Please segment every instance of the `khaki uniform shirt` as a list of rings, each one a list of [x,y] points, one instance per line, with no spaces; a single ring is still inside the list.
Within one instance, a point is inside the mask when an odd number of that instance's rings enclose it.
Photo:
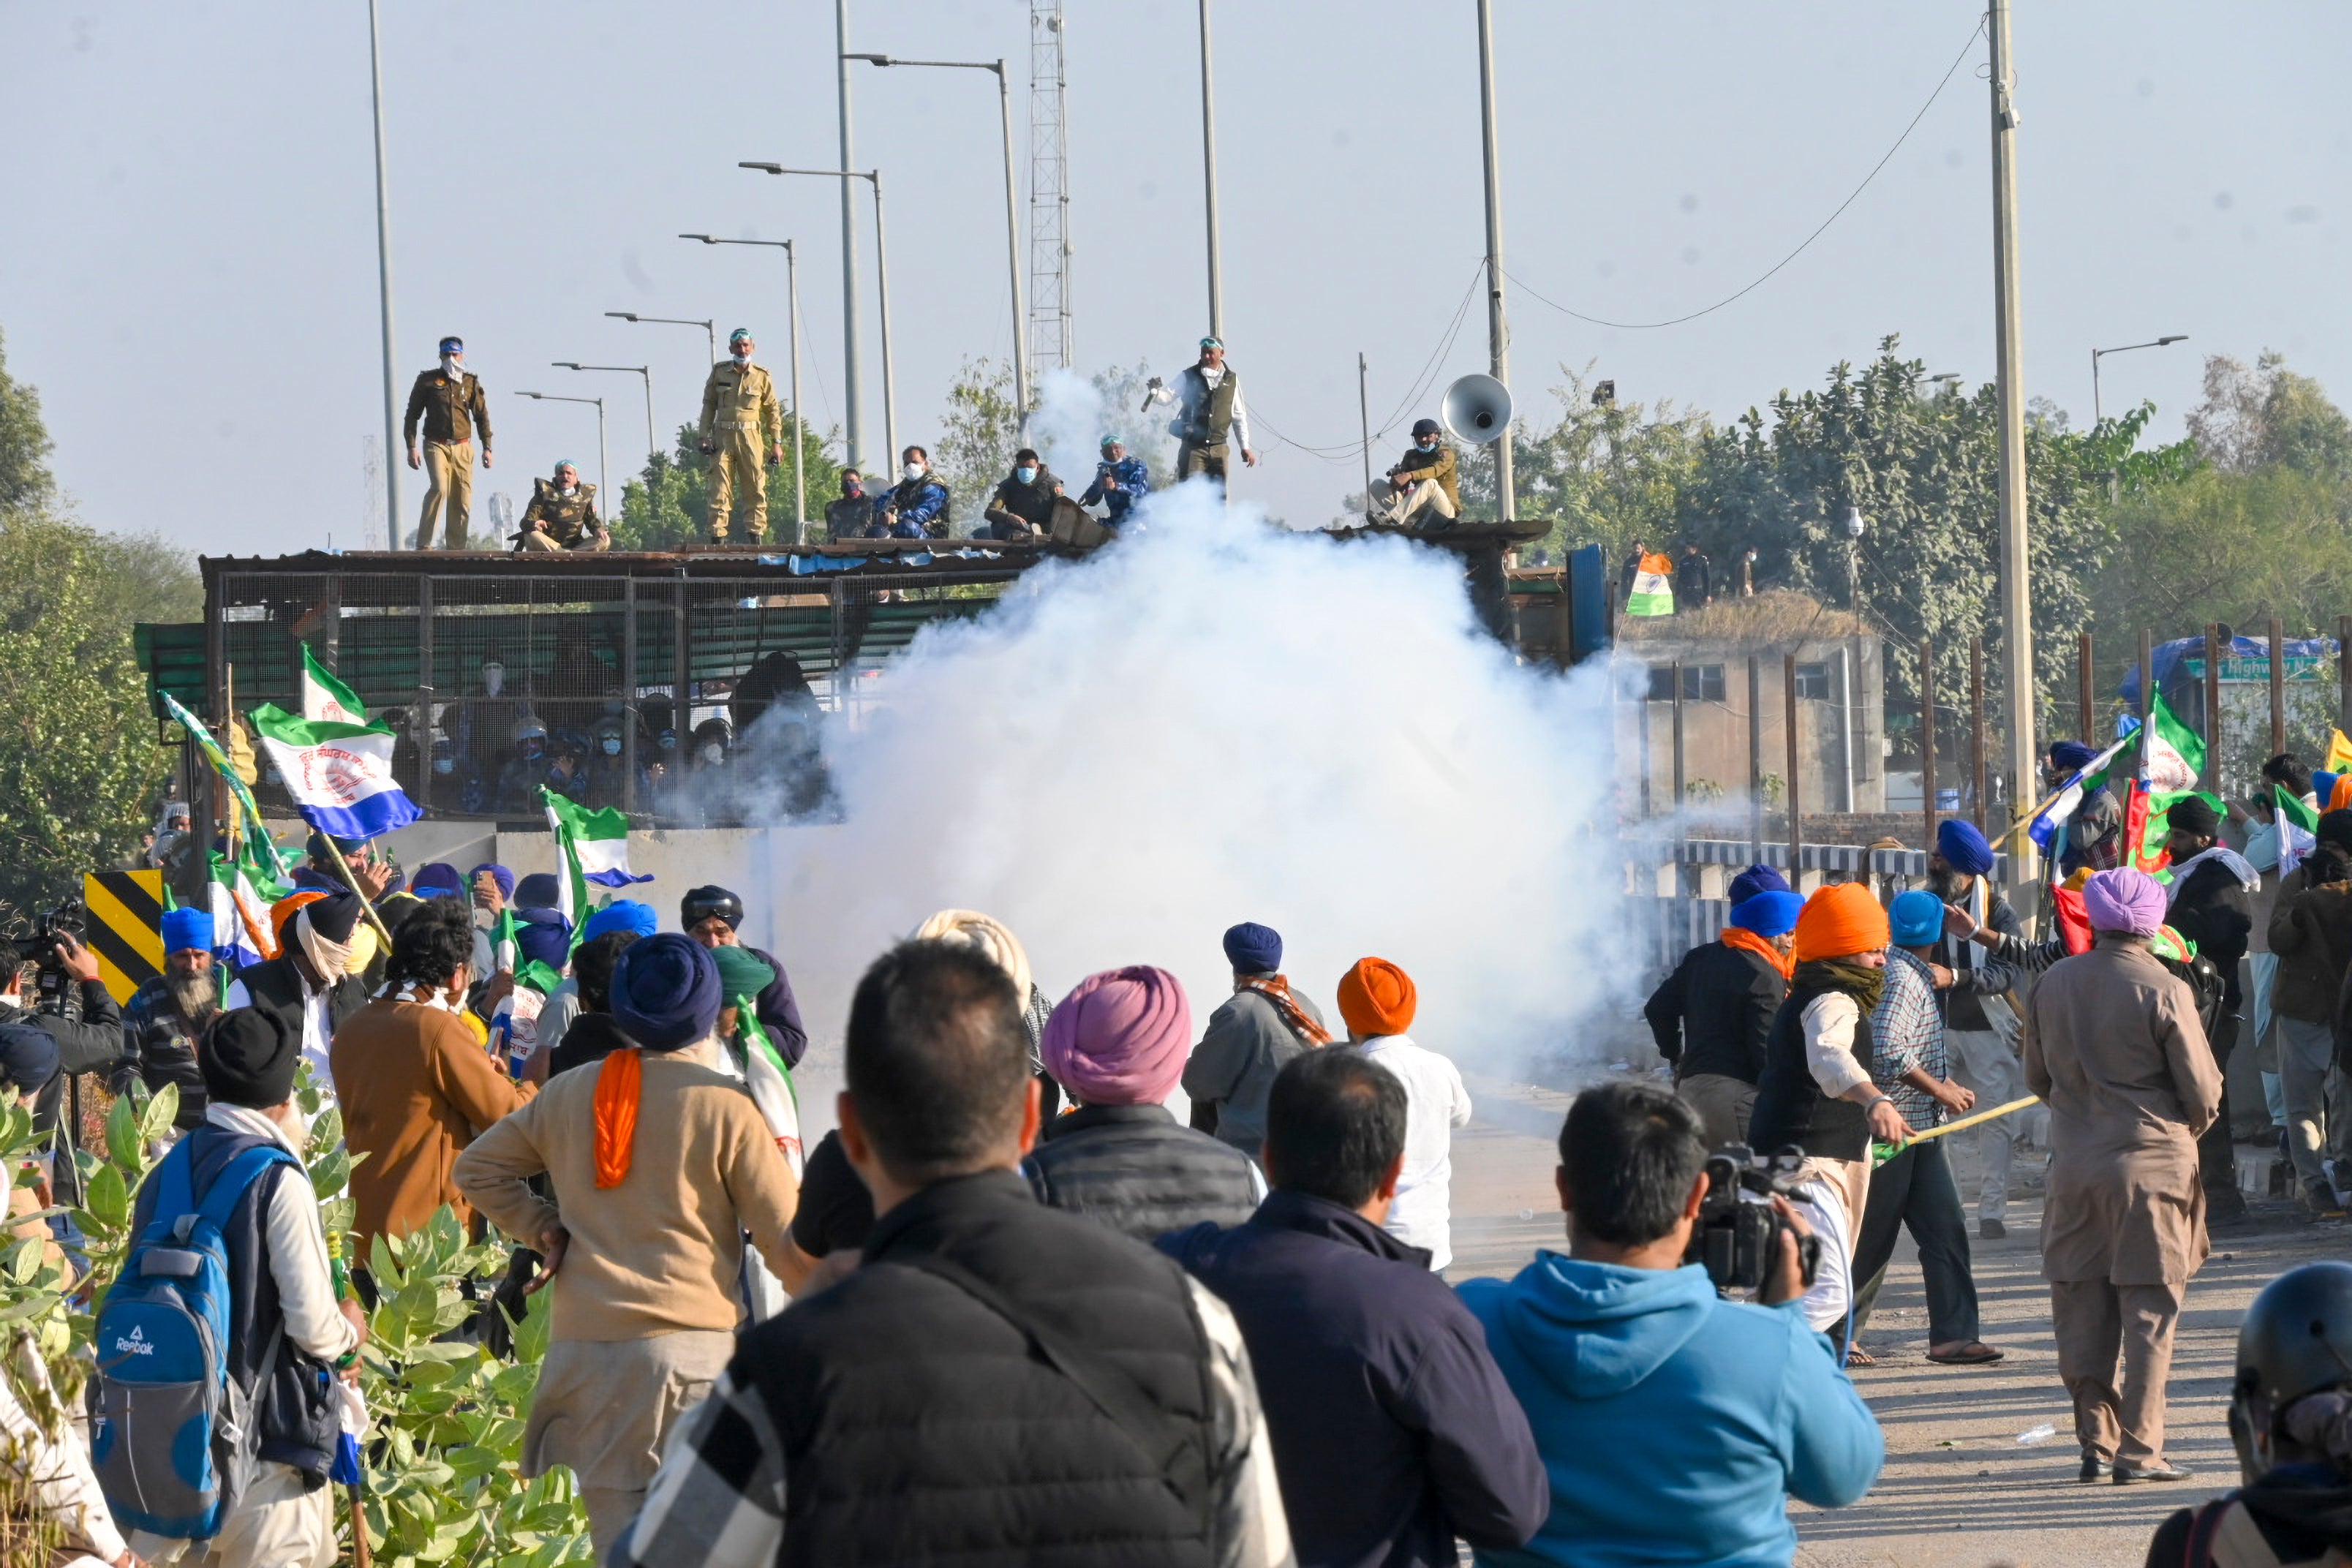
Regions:
[[[780,444],[783,439],[781,405],[769,373],[755,363],[738,369],[731,360],[714,365],[705,384],[699,428],[702,440],[712,440],[716,432],[744,430],[761,432],[762,444]]]
[[[426,444],[456,444],[469,441],[478,427],[485,447],[491,444],[492,437],[486,400],[478,376],[464,371],[454,380],[436,368],[419,374],[413,385],[404,423],[404,439],[415,447],[421,419]]]
[[[2195,1274],[2209,1251],[2196,1140],[2219,1115],[2222,1084],[2189,987],[2140,944],[2103,934],[2093,951],[2060,961],[2036,984],[2027,1005],[2022,1049],[2027,1082],[2050,1108],[2052,1157],[2042,1234],[2045,1277],[2054,1282],[2107,1281],[2118,1285],[2181,1284]]]
[[[534,494],[520,522],[521,532],[528,534],[535,526],[565,549],[601,548],[604,531],[594,510],[595,487],[583,481],[576,484],[572,496],[566,498],[551,479],[534,479]]]

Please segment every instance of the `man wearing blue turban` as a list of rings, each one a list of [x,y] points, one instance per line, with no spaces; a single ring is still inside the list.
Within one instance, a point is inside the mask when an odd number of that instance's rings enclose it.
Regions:
[[[2050,846],[2050,856],[2059,880],[2083,869],[2112,869],[2123,862],[2123,810],[2102,779],[2095,787],[2085,787],[2075,807],[2060,820]],[[2045,756],[2044,782],[2047,792],[2063,790],[2076,773],[2095,760],[2097,753],[2090,744],[2067,739],[2052,743]]]
[[[1791,935],[1803,901],[1775,868],[1757,864],[1731,880],[1729,921],[1717,940],[1693,947],[1649,998],[1643,1008],[1660,1054],[1675,1069],[1677,1092],[1696,1110],[1714,1147],[1746,1142],[1772,1020],[1786,994],[1791,969]]]
[[[174,1127],[183,1133],[203,1123],[207,1099],[194,1044],[219,1009],[219,977],[214,973],[214,920],[209,910],[183,908],[165,912],[161,921],[165,960],[163,972],[141,983],[122,1012],[126,1055],[110,1078],[110,1089],[121,1095],[134,1074],[152,1092],[174,1084],[180,1092]]]
[[[1939,934],[1932,950],[1931,970],[1941,1005],[1952,1077],[1987,1107],[2003,1104],[2026,1096],[2019,1054],[2021,1023],[2006,994],[2023,979],[2020,966],[1968,940],[1955,939],[1948,931]],[[1977,928],[2022,937],[2022,927],[2011,905],[1989,879],[1997,859],[1983,833],[1966,819],[1949,818],[1940,823],[1928,861],[1927,887],[1948,907],[1967,911]],[[1978,1201],[1979,1236],[1989,1240],[2002,1238],[2018,1120],[2012,1116],[1988,1122],[1971,1133],[1979,1144],[1981,1173]]]

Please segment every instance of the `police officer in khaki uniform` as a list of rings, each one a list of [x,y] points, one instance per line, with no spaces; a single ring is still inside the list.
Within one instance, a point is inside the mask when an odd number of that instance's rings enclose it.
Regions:
[[[493,466],[490,423],[479,379],[463,368],[463,340],[452,335],[440,341],[440,366],[419,375],[412,388],[404,426],[409,467],[427,468],[429,481],[418,530],[417,548],[430,549],[445,497],[447,502],[446,549],[467,549],[474,458],[473,432],[478,426],[481,438],[481,462],[486,470]],[[419,448],[419,423],[423,424],[423,450]]]
[[[576,466],[570,458],[557,463],[552,479],[533,479],[534,494],[526,510],[515,542],[516,552],[581,550],[598,551],[610,548],[610,533],[594,510],[595,487],[580,481]]]
[[[766,482],[761,450],[763,435],[767,466],[780,465],[782,459],[782,420],[780,402],[769,373],[751,362],[756,345],[749,330],[739,327],[730,333],[730,358],[713,367],[705,385],[699,426],[701,452],[712,455],[709,504],[712,542],[727,541],[735,490],[745,491],[750,539],[756,545],[764,542],[767,521]]]

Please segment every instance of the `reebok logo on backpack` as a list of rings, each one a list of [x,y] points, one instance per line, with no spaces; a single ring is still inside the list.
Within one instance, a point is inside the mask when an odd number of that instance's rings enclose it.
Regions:
[[[298,1163],[283,1147],[264,1144],[241,1151],[215,1175],[198,1202],[194,1191],[191,1142],[183,1139],[157,1167],[158,1202],[99,1313],[94,1338],[99,1376],[99,1403],[91,1444],[95,1472],[118,1524],[184,1541],[211,1539],[245,1488],[256,1460],[257,1436],[249,1415],[253,1392],[236,1386],[226,1373],[231,1306],[224,1226],[248,1187],[273,1165]]]

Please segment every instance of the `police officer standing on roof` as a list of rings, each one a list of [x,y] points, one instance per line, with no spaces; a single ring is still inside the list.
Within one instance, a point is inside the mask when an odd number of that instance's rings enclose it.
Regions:
[[[413,385],[403,426],[409,467],[426,468],[429,481],[418,528],[416,547],[432,549],[436,521],[447,499],[446,549],[465,550],[470,513],[475,428],[480,430],[482,468],[493,467],[491,427],[480,380],[463,367],[463,341],[453,335],[440,341],[438,368],[420,374]],[[418,446],[421,421],[423,447]]]
[[[748,531],[754,547],[765,542],[768,504],[761,447],[764,434],[767,467],[780,465],[783,457],[782,408],[770,373],[751,362],[756,344],[749,329],[739,327],[730,334],[730,358],[713,366],[705,385],[699,425],[700,450],[713,458],[709,477],[709,506],[712,543],[724,543],[728,539],[736,490],[743,492]]]
[[[1172,388],[1154,377],[1146,404],[1176,402],[1181,407],[1170,428],[1181,442],[1175,471],[1178,482],[1202,473],[1224,485],[1230,444],[1238,444],[1244,465],[1255,467],[1259,459],[1250,444],[1247,416],[1236,373],[1224,363],[1224,346],[1215,335],[1202,338],[1199,362],[1181,372]]]

